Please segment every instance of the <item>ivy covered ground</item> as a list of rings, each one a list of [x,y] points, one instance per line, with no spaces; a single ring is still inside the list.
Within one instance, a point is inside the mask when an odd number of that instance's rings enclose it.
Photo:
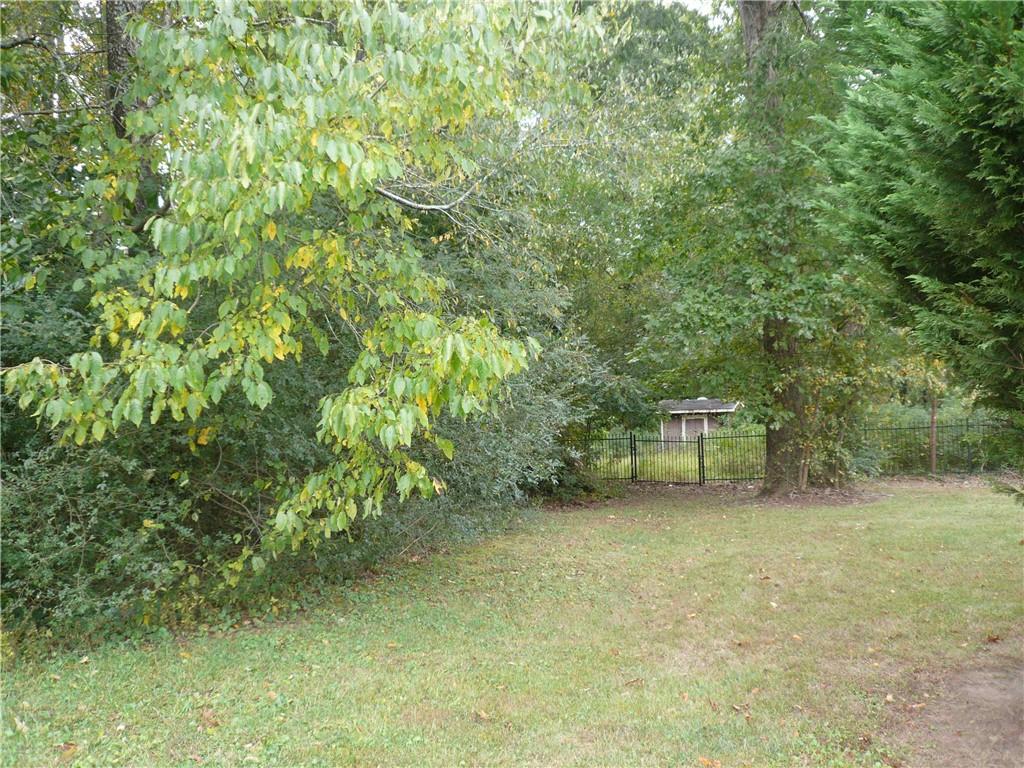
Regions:
[[[914,757],[908,731],[935,706],[941,681],[992,652],[1020,662],[1024,510],[975,481],[966,484],[902,482],[864,486],[856,495],[764,504],[751,495],[661,489],[595,505],[542,511],[507,535],[415,562],[401,563],[296,620],[138,646],[110,644],[41,662],[19,661],[5,671],[3,765],[295,766],[300,765],[562,765],[843,766],[897,765]]]

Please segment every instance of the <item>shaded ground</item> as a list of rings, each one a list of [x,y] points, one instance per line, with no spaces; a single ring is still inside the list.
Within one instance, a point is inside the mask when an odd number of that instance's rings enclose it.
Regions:
[[[906,745],[910,753],[906,768],[961,768],[965,766],[984,766],[988,768],[1020,768],[1024,763],[1024,643],[1019,639],[1006,643],[993,637],[994,642],[966,667],[937,684],[933,682],[923,683],[915,698],[920,700],[907,705],[905,718],[894,728],[894,737]]]
[[[678,766],[686,768],[869,768],[881,765],[935,768],[958,747],[928,739],[960,722],[962,734],[997,734],[971,713],[1013,712],[1003,688],[1005,664],[980,661],[1020,657],[1019,645],[988,639],[1024,637],[1024,510],[984,486],[919,483],[872,483],[858,496],[759,501],[753,488],[707,491],[652,489],[600,504],[539,512],[510,533],[415,562],[393,563],[376,579],[342,591],[296,620],[147,644],[113,644],[3,669],[2,756],[4,766],[326,766]],[[988,753],[971,741],[957,768],[995,767],[999,738]]]

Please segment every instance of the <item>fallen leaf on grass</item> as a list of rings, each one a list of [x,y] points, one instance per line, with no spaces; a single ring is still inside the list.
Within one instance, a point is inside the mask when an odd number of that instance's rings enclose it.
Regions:
[[[28,728],[26,724],[16,716],[14,716],[14,722],[16,730],[20,733],[24,734],[28,733]]]
[[[885,697],[885,702],[890,703],[894,701],[894,696],[891,694],[887,694]]]
[[[486,711],[482,710],[478,710],[473,713],[473,719],[479,722],[486,722],[490,721],[491,717]]]
[[[749,723],[751,719],[750,708],[750,703],[744,703],[742,704],[732,704],[731,706],[734,711],[739,714],[743,715],[745,720]]]
[[[986,641],[993,644],[998,643],[1002,640],[1001,636],[997,634],[990,634],[986,637]]]
[[[201,728],[210,729],[218,727],[220,723],[212,709],[208,707],[201,710],[200,717]]]
[[[643,687],[644,683],[644,679],[639,677],[630,680],[625,683],[626,686],[630,686]]]
[[[60,757],[64,760],[69,760],[74,757],[78,750],[78,745],[73,742],[66,742],[58,745],[58,749],[60,750]]]
[[[702,768],[721,768],[721,761],[715,759],[699,756],[698,759],[699,763]]]

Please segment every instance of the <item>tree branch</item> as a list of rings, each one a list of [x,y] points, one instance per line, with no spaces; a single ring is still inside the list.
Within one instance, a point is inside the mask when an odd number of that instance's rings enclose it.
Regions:
[[[469,187],[462,195],[449,203],[441,204],[431,204],[419,203],[401,196],[383,187],[379,186],[375,187],[375,191],[380,195],[400,205],[414,210],[423,211],[443,212],[448,211],[455,207],[465,200],[472,191],[474,184]]]
[[[791,4],[795,9],[799,15],[804,25],[806,31],[809,36],[813,36],[812,28],[806,16],[800,7],[798,0],[791,0]]]
[[[0,116],[0,121],[9,121],[28,116],[35,116],[52,115],[72,113],[83,111],[93,111],[102,110],[103,106],[88,105],[84,107],[64,108],[55,108],[39,110],[32,110],[5,114]]]
[[[163,217],[170,209],[171,205],[169,199],[164,199],[157,211],[150,216],[143,218],[133,226],[131,231],[136,234],[142,233],[145,229],[147,224],[154,219]]]
[[[27,35],[0,41],[0,49],[5,50],[25,45],[28,45],[44,47],[37,35]]]

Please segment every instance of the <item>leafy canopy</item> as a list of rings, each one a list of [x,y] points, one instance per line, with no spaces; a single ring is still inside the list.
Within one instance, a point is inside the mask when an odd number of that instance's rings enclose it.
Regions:
[[[337,391],[321,400],[318,436],[334,451],[334,460],[291,489],[276,511],[276,529],[295,547],[311,535],[343,532],[357,515],[377,513],[388,489],[430,496],[439,486],[407,451],[419,437],[451,456],[452,444],[432,430],[441,411],[464,416],[487,408],[501,383],[525,367],[537,344],[503,337],[487,317],[445,313],[447,285],[421,265],[410,212],[439,187],[469,182],[476,171],[471,143],[473,121],[489,116],[514,117],[519,75],[557,69],[561,37],[580,24],[557,5],[439,3],[253,2],[153,5],[128,24],[136,50],[123,87],[124,131],[101,117],[90,117],[82,139],[83,182],[65,206],[60,242],[81,260],[87,274],[77,287],[89,291],[102,319],[92,338],[92,349],[71,355],[64,364],[38,359],[5,372],[7,390],[20,395],[19,403],[79,444],[149,420],[202,420],[231,387],[239,387],[252,405],[264,409],[275,396],[263,373],[278,361],[327,351],[349,333],[362,348]]]

